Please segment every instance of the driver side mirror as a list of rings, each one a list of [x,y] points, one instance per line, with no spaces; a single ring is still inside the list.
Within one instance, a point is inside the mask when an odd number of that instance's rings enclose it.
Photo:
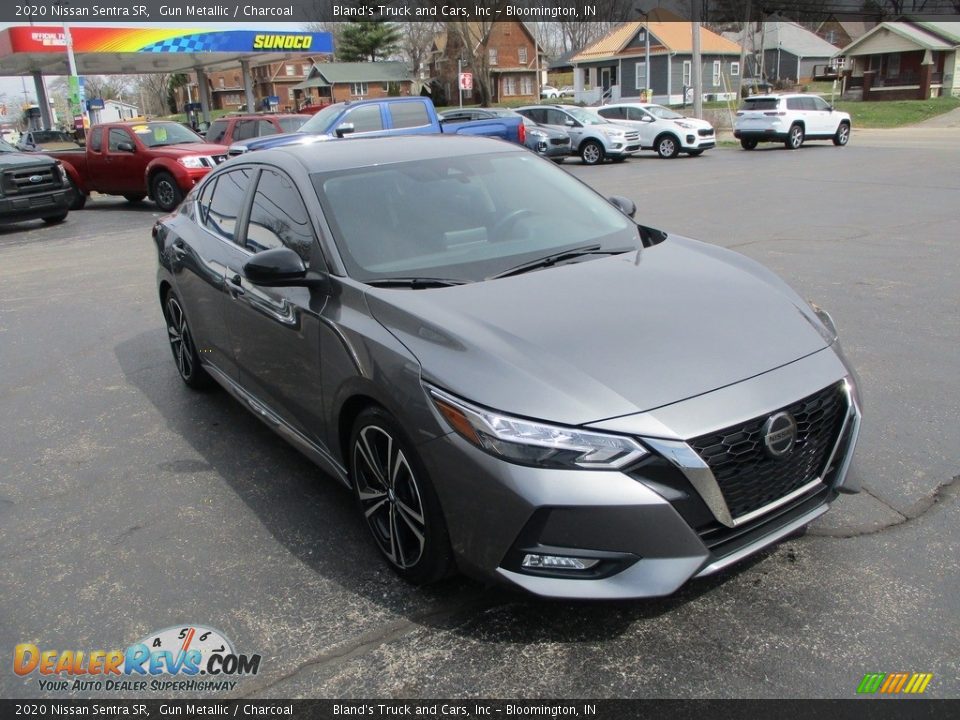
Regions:
[[[564,124],[565,126],[570,127],[576,127],[577,123],[573,120],[571,119],[567,119]]]
[[[252,283],[266,287],[307,286],[315,286],[324,284],[325,280],[322,276],[308,273],[303,261],[299,255],[291,249],[285,246],[265,250],[255,254],[243,265],[243,274]]]
[[[346,122],[342,123],[336,128],[335,133],[338,138],[343,138],[344,135],[353,133],[355,131],[355,127],[353,123]]]
[[[135,147],[133,143],[128,141],[124,141],[117,144],[117,150],[123,152],[128,152],[132,153],[135,152]]]
[[[631,200],[623,196],[615,195],[609,197],[608,201],[615,207],[628,217],[634,218],[636,211],[636,204]]]

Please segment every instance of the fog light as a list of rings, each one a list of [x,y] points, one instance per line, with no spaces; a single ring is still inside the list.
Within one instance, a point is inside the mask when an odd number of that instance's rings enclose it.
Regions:
[[[590,559],[549,555],[531,554],[526,554],[522,562],[522,567],[527,568],[573,570],[588,570],[596,566],[600,561],[596,559]]]
[[[688,144],[693,144],[695,141],[696,137],[692,135],[686,135],[687,141]]]

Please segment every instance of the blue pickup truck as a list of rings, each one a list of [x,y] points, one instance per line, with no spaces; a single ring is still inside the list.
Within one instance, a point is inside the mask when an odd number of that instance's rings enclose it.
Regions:
[[[318,112],[295,133],[271,135],[235,143],[228,148],[231,156],[239,155],[249,151],[269,149],[292,144],[304,144],[341,138],[444,133],[490,136],[524,145],[526,134],[522,118],[508,116],[451,124],[445,127],[439,119],[431,99],[423,97],[393,97],[388,98],[343,102],[327,106]]]

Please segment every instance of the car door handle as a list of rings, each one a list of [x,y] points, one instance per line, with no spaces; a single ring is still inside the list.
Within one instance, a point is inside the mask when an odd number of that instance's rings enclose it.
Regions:
[[[228,290],[232,297],[238,297],[245,294],[245,290],[242,286],[242,276],[236,273],[229,277],[228,278]]]

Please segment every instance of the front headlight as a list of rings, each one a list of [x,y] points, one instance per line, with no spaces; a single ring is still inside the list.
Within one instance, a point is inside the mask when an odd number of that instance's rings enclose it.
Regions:
[[[832,344],[838,340],[839,334],[835,324],[830,314],[811,301],[807,301],[823,327],[817,329],[828,343]]]
[[[68,176],[64,167],[61,162],[58,161],[56,164],[57,171],[60,179],[61,185],[67,184],[68,180]]]
[[[428,391],[437,410],[462,437],[484,451],[508,461],[520,464],[562,469],[586,469],[613,470],[623,468],[647,455],[648,451],[632,438],[588,431],[579,428],[558,426],[508,416],[473,405],[429,386]]]
[[[528,130],[527,133],[528,136],[538,138],[545,139],[547,136],[547,134],[541,131],[537,130]]]
[[[187,156],[185,157],[178,158],[178,162],[187,168],[196,169],[206,167],[203,162],[201,157],[197,156]]]
[[[674,122],[681,127],[687,129],[692,129],[696,127],[694,124],[688,122],[680,121],[679,120]]]

